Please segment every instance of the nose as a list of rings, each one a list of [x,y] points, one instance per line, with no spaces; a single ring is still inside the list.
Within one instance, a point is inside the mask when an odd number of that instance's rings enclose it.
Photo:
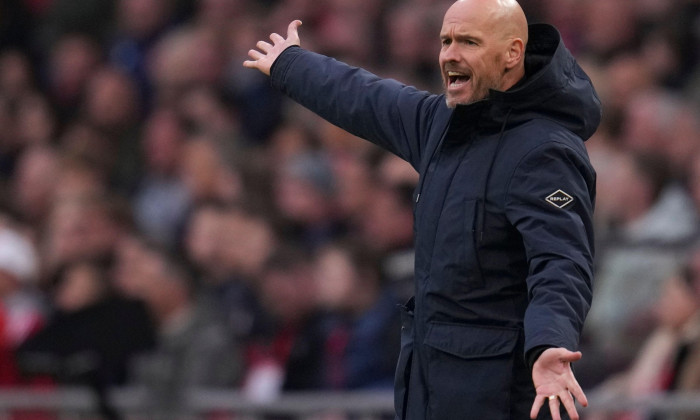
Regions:
[[[447,61],[453,62],[459,60],[459,54],[457,53],[457,49],[455,43],[451,43],[443,47],[441,51],[441,57],[442,61],[449,62]]]

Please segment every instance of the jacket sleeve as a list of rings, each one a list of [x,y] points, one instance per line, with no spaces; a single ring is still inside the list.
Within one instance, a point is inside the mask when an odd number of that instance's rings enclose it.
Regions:
[[[524,320],[525,336],[525,353],[539,346],[563,347],[573,351],[578,348],[579,340],[585,318],[591,305],[592,293],[593,236],[592,217],[595,195],[595,174],[584,151],[575,149],[564,143],[553,141],[540,145],[531,150],[520,160],[513,173],[506,198],[506,215],[522,236],[529,268],[527,283],[529,301]],[[573,200],[566,200],[567,195]]]
[[[290,47],[277,58],[271,70],[271,84],[294,100],[334,124],[357,136],[370,141],[392,152],[410,163],[417,169],[424,149],[433,115],[441,97],[406,86],[394,80],[383,79],[360,68],[352,67],[328,57],[311,52],[298,47]]]

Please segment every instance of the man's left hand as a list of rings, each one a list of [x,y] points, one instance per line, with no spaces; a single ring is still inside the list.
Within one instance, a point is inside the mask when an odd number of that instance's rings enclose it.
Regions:
[[[579,419],[574,400],[575,397],[584,407],[588,404],[585,395],[575,378],[570,363],[580,360],[582,356],[581,352],[572,352],[564,348],[549,348],[542,353],[534,364],[532,374],[533,381],[537,393],[531,412],[531,418],[535,419],[544,403],[548,402],[553,420],[561,420],[560,411],[560,404],[563,404],[569,416],[573,420]]]

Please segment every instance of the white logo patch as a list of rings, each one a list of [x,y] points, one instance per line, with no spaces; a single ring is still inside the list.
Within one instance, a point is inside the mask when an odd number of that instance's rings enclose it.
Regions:
[[[574,202],[574,198],[565,192],[559,189],[545,198],[545,201],[556,207],[561,209]]]

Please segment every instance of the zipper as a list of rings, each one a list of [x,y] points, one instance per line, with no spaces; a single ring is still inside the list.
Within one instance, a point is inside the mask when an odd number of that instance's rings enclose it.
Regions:
[[[416,206],[419,203],[423,187],[426,179],[428,175],[428,171],[434,158],[436,153],[440,150],[443,144],[450,126],[454,117],[455,111],[453,109],[442,133],[439,141],[435,149],[431,153],[423,172],[420,178],[419,183],[416,189],[416,195],[415,202]]]

